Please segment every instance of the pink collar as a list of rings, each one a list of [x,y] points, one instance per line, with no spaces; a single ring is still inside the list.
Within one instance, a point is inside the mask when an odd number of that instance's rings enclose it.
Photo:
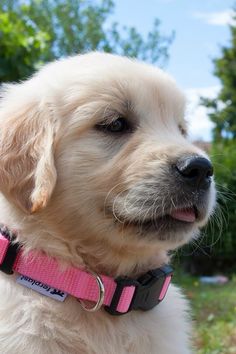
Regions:
[[[19,273],[21,277],[27,283],[36,284],[44,295],[42,289],[61,297],[66,293],[78,299],[87,300],[96,303],[100,295],[98,283],[94,275],[84,270],[71,266],[63,268],[56,259],[38,251],[32,251],[25,256],[21,245],[13,241],[15,239],[7,228],[0,228],[0,270],[8,274],[15,272]],[[101,280],[104,290],[104,297],[102,303],[110,314],[115,315],[120,315],[128,312],[133,309],[149,310],[162,301],[167,291],[173,271],[170,266],[166,266],[147,272],[137,280],[125,277],[116,279],[103,275],[96,276]],[[47,290],[53,288],[53,292]]]

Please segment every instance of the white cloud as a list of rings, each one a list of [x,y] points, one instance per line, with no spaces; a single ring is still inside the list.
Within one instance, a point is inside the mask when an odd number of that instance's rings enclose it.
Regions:
[[[209,13],[199,12],[194,13],[194,17],[195,17],[202,20],[206,23],[212,25],[222,26],[227,25],[235,25],[236,23],[235,18],[234,20],[235,13],[233,10],[229,9],[219,12],[213,12]]]
[[[188,123],[189,129],[189,133],[190,139],[194,141],[198,140],[209,141],[211,140],[211,134],[214,124],[209,120],[206,107],[199,105],[200,97],[215,98],[220,89],[220,86],[211,86],[213,87],[197,88],[188,89],[185,91],[187,98],[187,104],[186,119]]]

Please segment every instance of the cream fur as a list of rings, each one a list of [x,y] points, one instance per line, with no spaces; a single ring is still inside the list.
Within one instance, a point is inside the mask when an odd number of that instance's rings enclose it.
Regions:
[[[112,276],[137,276],[168,261],[167,251],[185,243],[197,235],[213,210],[215,199],[214,185],[212,185],[201,220],[195,222],[191,229],[166,233],[164,238],[159,234],[151,233],[147,238],[131,221],[136,218],[141,221],[154,213],[153,207],[145,207],[150,195],[157,193],[155,202],[163,212],[168,198],[174,202],[173,196],[163,193],[168,185],[166,176],[174,181],[174,176],[168,176],[168,166],[179,157],[188,154],[206,156],[203,152],[188,142],[180,132],[187,127],[184,118],[184,98],[173,80],[159,69],[126,58],[100,53],[93,53],[61,60],[46,65],[34,76],[21,84],[7,85],[3,88],[0,104],[0,190],[1,222],[18,231],[18,240],[24,244],[25,250],[38,249],[58,258],[62,263],[83,267]],[[63,303],[58,303],[22,287],[15,283],[14,277],[0,274],[0,352],[6,354],[29,354],[128,353],[184,354],[190,353],[189,335],[191,328],[187,313],[189,307],[177,288],[171,286],[163,302],[154,309],[145,313],[136,311],[117,318],[109,315],[103,310],[93,314],[84,312],[76,300],[70,297]],[[135,131],[117,138],[96,130],[95,125],[105,120],[110,122],[120,116],[128,117],[135,127]],[[158,193],[153,189],[158,180]]]

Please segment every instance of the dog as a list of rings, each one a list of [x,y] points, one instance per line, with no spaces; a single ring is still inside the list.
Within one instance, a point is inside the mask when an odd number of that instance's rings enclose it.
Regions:
[[[0,180],[1,230],[3,242],[10,242],[15,256],[8,256],[7,271],[0,272],[0,352],[6,354],[108,354],[143,353],[162,354],[191,354],[191,324],[188,303],[177,287],[170,285],[165,297],[158,305],[146,311],[142,307],[119,316],[112,316],[102,304],[104,299],[103,276],[113,279],[130,279],[130,289],[135,288],[137,279],[155,269],[160,269],[169,262],[169,252],[198,237],[200,228],[204,226],[215,208],[215,191],[212,165],[206,154],[187,140],[187,125],[184,119],[185,98],[173,79],[160,69],[132,59],[105,53],[95,52],[62,59],[45,65],[29,79],[20,83],[2,85],[0,107]],[[85,273],[92,278],[99,291],[99,298],[95,302],[79,300],[70,294],[62,303],[18,283],[20,279],[35,285],[35,281],[17,271],[12,272],[12,265],[18,255],[13,245],[21,249],[21,256],[30,272],[36,253],[44,257],[36,264],[42,267],[50,261],[63,272],[69,267]],[[37,282],[38,286],[48,291],[50,284]],[[152,275],[153,282],[159,281],[157,275]],[[27,260],[31,253],[33,260]]]

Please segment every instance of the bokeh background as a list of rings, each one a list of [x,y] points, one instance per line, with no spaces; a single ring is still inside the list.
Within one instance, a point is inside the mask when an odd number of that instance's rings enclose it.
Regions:
[[[218,206],[209,224],[202,232],[202,236],[196,241],[173,254],[173,262],[177,270],[174,281],[181,285],[192,304],[195,322],[194,339],[195,352],[199,354],[236,354],[236,3],[230,0],[56,0],[0,0],[0,85],[5,82],[20,81],[30,76],[44,63],[64,56],[96,50],[111,52],[138,58],[161,67],[174,76],[181,88],[185,91],[187,99],[186,119],[189,125],[189,138],[208,152],[214,163],[218,193]]]

